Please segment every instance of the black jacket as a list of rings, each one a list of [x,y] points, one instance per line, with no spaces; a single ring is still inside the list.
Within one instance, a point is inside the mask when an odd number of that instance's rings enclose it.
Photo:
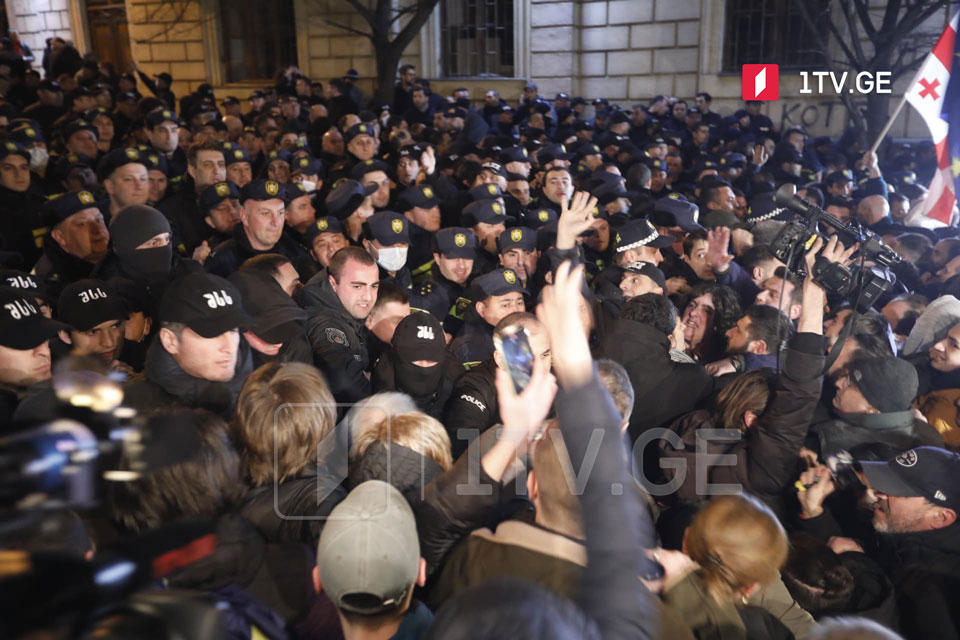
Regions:
[[[713,380],[700,365],[673,362],[669,356],[670,343],[667,336],[651,326],[630,320],[619,320],[604,342],[601,350],[604,356],[618,362],[626,368],[635,392],[635,400],[629,427],[630,438],[634,441],[649,429],[667,426],[678,417],[700,407],[712,391]]]
[[[193,377],[184,371],[163,347],[159,339],[155,339],[149,348],[144,372],[128,380],[124,390],[124,404],[144,413],[174,405],[206,409],[229,421],[242,385],[253,369],[250,349],[245,340],[240,338],[235,377],[230,382],[213,382]]]
[[[873,414],[857,413],[837,414],[831,419],[811,425],[811,435],[815,435],[820,449],[819,453],[821,457],[835,454],[842,450],[850,451],[859,445],[881,443],[899,451],[923,445],[943,447],[943,438],[936,429],[925,422],[915,418],[912,409],[907,411]]]
[[[30,271],[42,253],[42,240],[44,231],[39,212],[46,198],[32,182],[30,188],[24,192],[16,192],[0,185],[0,250],[19,253],[23,260],[20,266],[23,271]]]
[[[454,457],[459,456],[467,447],[471,441],[486,430],[500,422],[499,408],[495,383],[496,363],[490,360],[465,373],[458,378],[444,409],[442,421],[447,430],[451,440]],[[459,437],[458,430],[463,430],[463,436]]]
[[[279,483],[270,482],[250,489],[240,509],[240,513],[257,527],[270,542],[300,542],[315,550],[326,518],[335,506],[346,497],[346,491],[341,487],[340,482],[326,466],[317,466],[311,463],[296,477],[287,479]]]
[[[469,313],[461,334],[450,343],[450,350],[463,365],[468,370],[492,358],[494,350],[493,335],[493,327],[477,315],[475,311]]]
[[[198,195],[192,180],[187,180],[178,192],[168,196],[158,203],[156,208],[167,217],[171,225],[175,249],[188,256],[192,255],[194,249],[212,234],[212,229],[204,220],[205,216],[200,212],[198,201]]]
[[[686,472],[676,493],[680,500],[694,502],[708,497],[700,494],[698,485],[735,484],[771,502],[790,482],[795,474],[797,458],[807,433],[807,428],[819,398],[825,347],[824,339],[821,335],[804,333],[794,337],[783,359],[782,370],[767,407],[755,424],[743,433],[735,429],[725,429],[709,411],[697,411],[678,420],[670,427],[683,442],[677,446],[667,440],[660,440],[661,457],[686,460]],[[706,454],[733,455],[729,462],[712,465],[706,468],[707,478],[701,477],[698,463],[707,462],[699,459],[698,436],[707,429],[721,429],[726,435],[707,439]],[[675,464],[664,469],[667,479],[673,479],[678,469]]]
[[[343,403],[354,403],[372,394],[372,387],[366,372],[370,366],[366,343],[367,330],[362,320],[356,319],[346,311],[329,282],[327,270],[322,270],[307,282],[301,291],[300,302],[310,314],[307,324],[307,333],[314,355],[314,363],[324,374],[337,401]]]
[[[204,267],[208,272],[226,278],[238,270],[245,261],[253,257],[269,253],[281,254],[289,259],[298,273],[302,281],[309,280],[316,272],[316,265],[310,256],[308,251],[303,247],[285,230],[276,244],[268,250],[263,251],[255,249],[251,246],[243,225],[238,223],[234,228],[232,238],[214,248],[211,254],[204,263]]]
[[[65,252],[49,234],[44,241],[44,253],[35,267],[36,276],[43,278],[47,294],[53,299],[58,298],[61,291],[68,285],[78,280],[90,277],[95,265]]]

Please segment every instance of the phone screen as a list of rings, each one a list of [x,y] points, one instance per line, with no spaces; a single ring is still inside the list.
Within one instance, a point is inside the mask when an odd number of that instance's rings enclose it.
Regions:
[[[515,389],[518,394],[526,387],[529,382],[533,372],[534,358],[528,339],[527,331],[521,327],[517,327],[516,329],[507,333],[503,337],[495,336],[495,346],[501,353],[502,357],[506,364],[506,368],[513,382]]]

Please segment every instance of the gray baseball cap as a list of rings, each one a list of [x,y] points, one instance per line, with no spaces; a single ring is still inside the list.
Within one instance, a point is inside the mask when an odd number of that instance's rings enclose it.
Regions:
[[[390,484],[377,480],[370,480],[359,485],[332,511],[322,531],[317,550],[318,573],[324,591],[337,607],[344,610],[367,615],[379,613],[403,603],[417,580],[420,561],[419,541],[413,512],[403,495]]]

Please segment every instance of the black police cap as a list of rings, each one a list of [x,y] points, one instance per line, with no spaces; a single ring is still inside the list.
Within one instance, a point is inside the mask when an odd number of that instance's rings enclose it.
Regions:
[[[365,231],[374,239],[384,246],[392,246],[398,244],[409,244],[409,223],[403,215],[392,211],[381,211],[368,218],[364,223]]]
[[[277,199],[286,200],[286,192],[285,185],[273,180],[258,179],[251,182],[244,186],[240,193],[240,198],[241,202],[245,202],[249,200],[265,201],[266,200]]]
[[[225,181],[216,183],[205,188],[201,192],[199,196],[199,206],[202,212],[207,212],[216,207],[227,199],[239,199],[240,195],[240,191],[236,184],[231,181]]]

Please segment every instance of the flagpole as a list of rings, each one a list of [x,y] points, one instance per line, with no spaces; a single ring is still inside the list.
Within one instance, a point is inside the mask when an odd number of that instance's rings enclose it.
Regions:
[[[904,92],[895,109],[878,135],[870,149],[870,153],[876,153],[877,149],[891,128],[893,123],[906,103],[909,91],[909,87],[908,90]]]

